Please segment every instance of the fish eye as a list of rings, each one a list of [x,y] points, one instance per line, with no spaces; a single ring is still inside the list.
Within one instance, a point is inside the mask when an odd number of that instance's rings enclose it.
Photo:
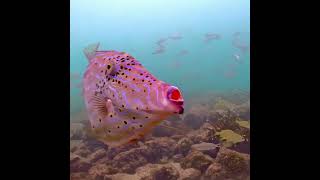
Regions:
[[[169,90],[167,95],[169,100],[177,101],[177,100],[181,99],[181,94],[179,90],[175,87],[171,87]]]

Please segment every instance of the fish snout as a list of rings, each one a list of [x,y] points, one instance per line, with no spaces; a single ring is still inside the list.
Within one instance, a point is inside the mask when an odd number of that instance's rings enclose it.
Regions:
[[[179,109],[178,114],[183,114],[184,112],[184,108],[181,106]]]

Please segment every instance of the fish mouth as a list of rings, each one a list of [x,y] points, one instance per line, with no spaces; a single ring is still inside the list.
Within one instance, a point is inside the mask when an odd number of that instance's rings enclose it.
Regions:
[[[184,113],[184,109],[181,105],[179,108],[178,114],[183,114]]]

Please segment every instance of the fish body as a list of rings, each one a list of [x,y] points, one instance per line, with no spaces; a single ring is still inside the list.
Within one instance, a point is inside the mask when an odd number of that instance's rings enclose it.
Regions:
[[[91,126],[90,133],[99,140],[112,147],[135,141],[139,139],[168,117],[174,114],[182,114],[184,110],[183,107],[183,98],[180,90],[176,87],[159,80],[148,71],[133,57],[129,53],[114,51],[98,51],[99,43],[88,47],[83,51],[89,60],[89,64],[83,78],[83,93],[87,112]]]

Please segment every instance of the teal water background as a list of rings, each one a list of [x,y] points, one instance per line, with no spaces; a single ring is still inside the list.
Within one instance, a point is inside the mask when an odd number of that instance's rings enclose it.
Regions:
[[[83,48],[95,42],[100,42],[100,50],[114,50],[127,52],[141,62],[143,66],[160,79],[179,87],[183,93],[187,103],[188,98],[196,95],[214,92],[222,92],[234,89],[250,90],[250,53],[242,53],[232,45],[233,33],[242,32],[243,36],[243,41],[249,44],[250,40],[250,0],[244,0],[120,0],[70,0],[70,10],[70,70],[71,74],[78,73],[82,77],[88,63],[83,53]],[[70,96],[71,104],[70,114],[75,113],[83,110],[84,106],[80,88],[74,86],[80,82],[81,78],[72,81]],[[156,42],[160,39],[177,33],[181,34],[183,38],[179,40],[167,40],[165,53],[160,54],[152,54],[157,47]],[[215,33],[221,35],[221,39],[205,43],[205,33]],[[242,63],[238,63],[234,58],[234,54],[239,55]],[[235,77],[226,77],[227,72],[232,72]],[[183,50],[187,50],[188,54],[178,55]]]

